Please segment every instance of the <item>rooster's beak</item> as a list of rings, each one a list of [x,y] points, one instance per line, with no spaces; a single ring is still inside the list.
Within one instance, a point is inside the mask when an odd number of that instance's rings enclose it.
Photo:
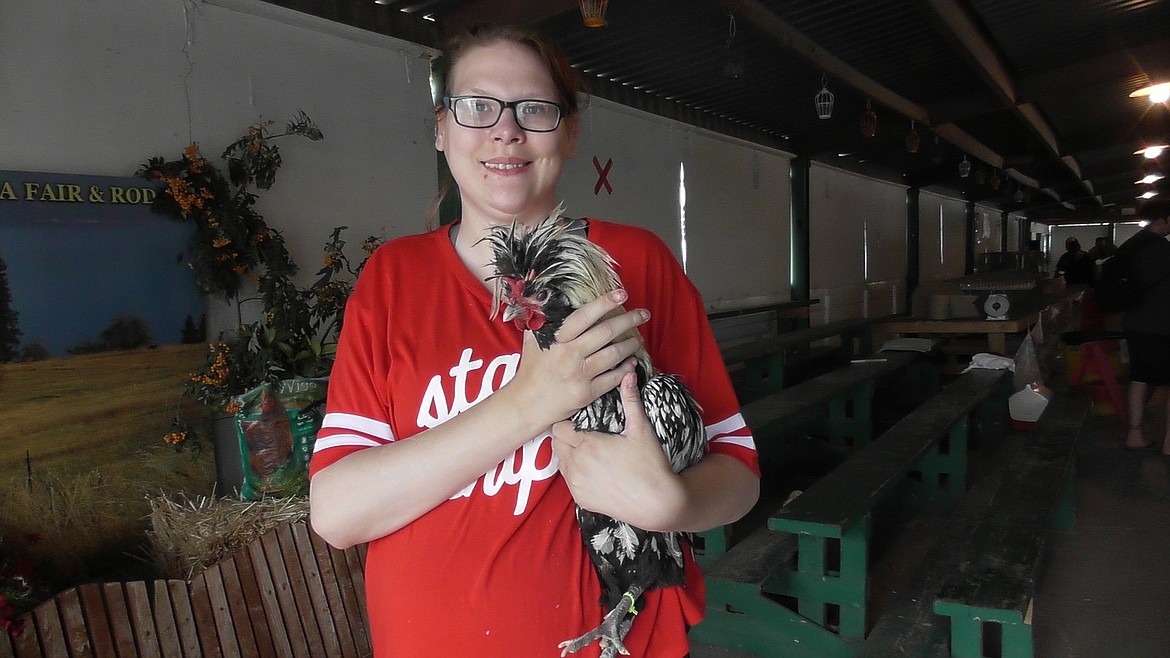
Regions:
[[[503,322],[510,322],[520,316],[522,312],[519,308],[511,305],[505,305],[503,315]]]

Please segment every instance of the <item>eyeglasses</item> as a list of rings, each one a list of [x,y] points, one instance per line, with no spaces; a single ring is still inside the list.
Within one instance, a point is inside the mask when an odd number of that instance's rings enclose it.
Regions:
[[[512,101],[505,101],[491,97],[481,96],[444,96],[443,103],[452,113],[457,124],[469,128],[490,128],[498,123],[505,109],[511,108],[518,126],[525,131],[534,132],[551,132],[558,128],[562,118],[567,112],[567,108],[554,102],[532,99],[523,99]]]

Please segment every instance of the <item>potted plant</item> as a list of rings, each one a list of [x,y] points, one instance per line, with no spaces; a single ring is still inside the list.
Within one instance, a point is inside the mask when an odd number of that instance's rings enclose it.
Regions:
[[[309,447],[320,423],[319,408],[324,399],[325,382],[332,366],[346,302],[359,271],[381,240],[370,236],[361,244],[365,257],[355,264],[345,255],[344,226],[334,228],[324,246],[323,264],[312,284],[302,287],[293,280],[298,270],[279,231],[271,227],[255,209],[256,190],[270,190],[282,160],[274,140],[292,135],[319,141],[322,132],[302,111],[279,132],[271,132],[272,121],[255,125],[222,152],[229,173],[226,177],[191,143],[175,161],[156,156],[140,167],[137,175],[164,184],[152,208],[195,227],[184,257],[195,274],[196,284],[203,293],[232,302],[237,310],[238,325],[210,342],[204,367],[191,375],[184,392],[210,408],[233,417],[241,454],[232,456],[236,469],[222,468],[217,450],[217,471],[243,470],[241,494],[248,497],[302,493],[308,486],[303,474]],[[194,425],[177,415],[165,440],[179,449],[200,446]],[[244,304],[259,304],[260,319],[246,324],[243,319]]]

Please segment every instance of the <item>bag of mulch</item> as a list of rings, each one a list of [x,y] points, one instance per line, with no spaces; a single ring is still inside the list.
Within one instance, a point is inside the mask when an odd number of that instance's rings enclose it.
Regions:
[[[241,409],[234,415],[243,473],[240,496],[249,501],[269,496],[285,497],[308,494],[308,465],[316,435],[321,426],[328,378],[299,378],[263,384],[239,396]]]

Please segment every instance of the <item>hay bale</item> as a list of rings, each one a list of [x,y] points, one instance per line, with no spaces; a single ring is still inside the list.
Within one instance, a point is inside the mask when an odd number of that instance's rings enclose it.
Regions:
[[[149,499],[151,527],[147,532],[150,541],[152,557],[159,571],[167,577],[190,579],[198,572],[222,560],[270,530],[285,523],[300,521],[308,517],[308,497],[268,498],[254,501],[200,496],[193,500],[182,494],[175,500],[165,494]]]

